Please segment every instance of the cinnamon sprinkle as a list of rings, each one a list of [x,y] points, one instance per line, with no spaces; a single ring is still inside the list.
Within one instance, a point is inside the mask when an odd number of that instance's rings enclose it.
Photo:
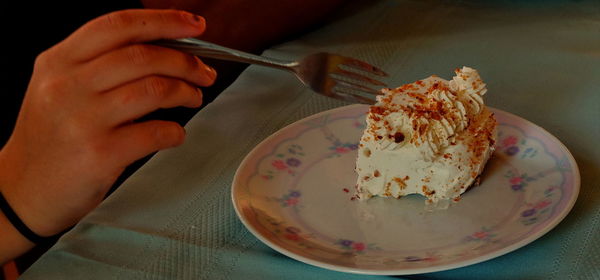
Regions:
[[[392,180],[396,182],[398,185],[400,189],[401,190],[405,189],[407,186],[405,182],[406,179],[408,179],[408,176],[406,176],[405,179],[397,178],[399,177],[394,177]]]

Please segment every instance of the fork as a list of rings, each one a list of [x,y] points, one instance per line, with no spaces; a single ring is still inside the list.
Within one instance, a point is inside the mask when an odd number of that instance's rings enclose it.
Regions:
[[[375,98],[380,92],[372,88],[372,86],[386,87],[385,83],[370,77],[375,76],[384,77],[389,76],[384,71],[365,62],[359,60],[325,52],[311,54],[297,61],[287,61],[250,54],[193,38],[183,38],[185,39],[165,40],[154,41],[155,45],[176,49],[184,52],[199,56],[245,63],[261,65],[291,72],[304,84],[317,93],[330,97],[354,103],[372,104],[376,102]],[[361,74],[355,70],[365,72]]]

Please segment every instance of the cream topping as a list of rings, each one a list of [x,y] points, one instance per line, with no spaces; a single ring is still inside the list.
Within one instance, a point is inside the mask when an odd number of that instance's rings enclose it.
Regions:
[[[371,107],[367,119],[367,126],[361,139],[356,169],[359,176],[357,184],[357,195],[361,198],[367,198],[374,195],[398,197],[412,193],[419,193],[428,197],[430,202],[436,202],[441,199],[457,199],[481,172],[492,151],[495,137],[495,121],[492,114],[484,105],[482,96],[487,92],[486,87],[476,70],[466,67],[456,70],[456,75],[450,82],[434,76],[394,89],[382,89],[383,95],[378,96],[377,103]]]

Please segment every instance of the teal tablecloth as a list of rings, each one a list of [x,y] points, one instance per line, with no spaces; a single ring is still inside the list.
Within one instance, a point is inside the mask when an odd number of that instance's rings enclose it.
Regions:
[[[390,1],[356,2],[338,14],[329,24],[302,38],[270,49],[264,54],[284,58],[294,58],[316,51],[325,50],[359,58],[380,66],[393,75],[387,81],[389,85],[398,85],[434,74],[450,77],[454,68],[466,65],[477,68],[488,85],[487,103],[491,106],[519,115],[543,127],[556,136],[571,150],[579,165],[582,177],[581,194],[571,213],[555,229],[536,241],[516,251],[489,261],[458,269],[427,274],[398,277],[408,279],[600,279],[600,127],[600,5],[599,1],[462,1],[425,0],[421,1]],[[346,104],[313,94],[298,83],[292,75],[252,65],[211,104],[197,114],[187,125],[188,137],[183,147],[160,152],[128,180],[124,185],[63,238],[23,275],[23,279],[147,279],[365,279],[369,276],[340,273],[311,266],[286,257],[264,245],[246,230],[235,215],[230,198],[230,187],[235,170],[245,155],[259,142],[282,127],[306,116]]]

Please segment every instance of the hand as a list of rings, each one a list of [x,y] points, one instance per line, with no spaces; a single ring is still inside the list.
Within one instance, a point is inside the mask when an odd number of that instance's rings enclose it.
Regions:
[[[12,136],[0,152],[0,190],[23,221],[36,233],[43,236],[53,235],[74,224],[100,203],[107,191],[128,164],[155,151],[179,145],[184,141],[185,130],[175,122],[157,121],[135,122],[138,118],[156,109],[180,106],[197,107],[201,105],[203,93],[196,87],[212,85],[217,73],[195,57],[170,49],[144,44],[147,41],[199,36],[205,29],[204,19],[186,12],[171,10],[128,10],[112,13],[95,19],[83,26],[62,42],[41,54],[36,60],[32,77]]]

